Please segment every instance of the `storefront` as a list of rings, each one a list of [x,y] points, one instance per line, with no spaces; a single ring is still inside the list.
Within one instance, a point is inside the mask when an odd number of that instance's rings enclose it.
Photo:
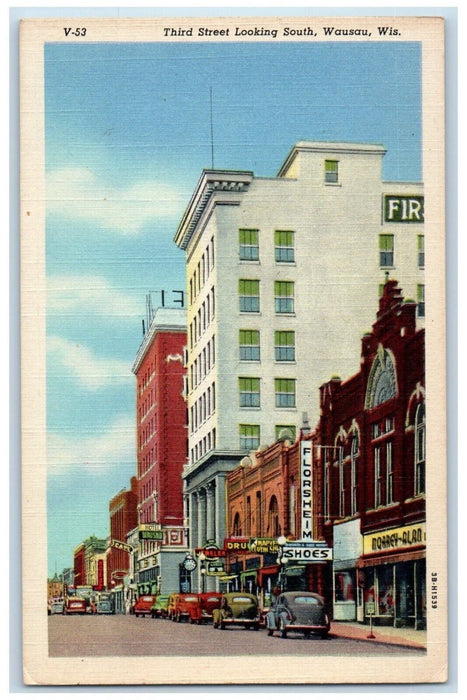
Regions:
[[[334,554],[333,569],[333,620],[352,621],[357,619],[363,623],[363,596],[362,589],[358,586],[357,563],[362,554],[361,518],[357,518],[336,524],[333,528],[333,550]],[[357,618],[357,611],[361,610],[362,614]]]
[[[425,542],[425,522],[363,535],[363,554],[358,564],[358,580],[363,592],[363,619],[367,624],[370,620],[370,612],[375,625],[389,625],[397,627],[411,627],[418,629],[426,629],[426,565]]]

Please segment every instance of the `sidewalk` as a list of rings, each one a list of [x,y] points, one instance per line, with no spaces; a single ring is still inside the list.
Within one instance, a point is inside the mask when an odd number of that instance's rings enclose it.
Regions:
[[[375,637],[369,639],[370,631],[370,626],[361,624],[356,622],[343,622],[333,621],[331,623],[330,634],[337,637],[368,641],[376,643],[383,643],[403,646],[405,647],[426,648],[426,630],[415,630],[411,628],[398,628],[386,626],[373,626],[371,633]]]

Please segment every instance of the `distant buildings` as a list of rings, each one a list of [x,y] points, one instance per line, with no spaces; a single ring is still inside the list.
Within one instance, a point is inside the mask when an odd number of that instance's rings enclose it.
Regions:
[[[123,489],[111,499],[109,506],[110,528],[110,539],[107,554],[107,588],[110,589],[122,584],[130,569],[130,553],[126,547],[127,534],[137,526],[138,482],[135,475],[131,480],[131,486],[129,490]]]

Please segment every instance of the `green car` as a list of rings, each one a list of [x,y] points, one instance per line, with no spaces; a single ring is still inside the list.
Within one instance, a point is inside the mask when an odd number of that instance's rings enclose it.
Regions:
[[[168,608],[169,594],[158,594],[151,608],[151,618],[166,618],[168,613]]]
[[[241,625],[248,629],[259,629],[260,620],[259,616],[258,603],[256,596],[252,594],[240,592],[224,593],[221,600],[220,607],[213,610],[213,627],[219,629],[225,629],[227,625]]]

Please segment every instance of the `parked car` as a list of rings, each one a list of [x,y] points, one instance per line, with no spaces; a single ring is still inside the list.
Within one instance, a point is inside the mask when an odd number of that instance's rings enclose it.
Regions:
[[[112,597],[110,593],[99,593],[96,604],[96,610],[97,614],[114,614],[114,609],[113,604]]]
[[[193,608],[197,607],[199,602],[197,594],[189,593],[191,594],[179,594],[175,599],[173,607],[172,620],[177,622],[181,622],[184,620],[188,621],[190,619]]]
[[[177,593],[173,593],[169,595],[169,597],[167,607],[167,618],[171,620],[172,619],[174,614],[176,601],[178,597],[181,594]]]
[[[76,597],[72,597],[67,600],[64,612],[64,614],[86,614],[86,609],[87,607],[85,599]]]
[[[222,594],[218,593],[200,593],[197,597],[198,599],[197,604],[192,606],[190,610],[190,622],[193,624],[200,624],[205,621],[211,623],[213,615],[213,610],[220,607],[221,604]]]
[[[135,617],[143,616],[147,615],[151,615],[151,608],[155,600],[156,596],[152,595],[143,595],[139,597],[134,606],[134,613]]]
[[[259,629],[259,615],[257,597],[251,594],[240,592],[226,593],[222,595],[220,607],[213,610],[213,627],[223,629],[228,625],[242,625],[247,629]]]
[[[167,616],[169,598],[169,594],[159,594],[155,596],[155,600],[151,608],[151,618],[166,618]]]
[[[63,614],[65,605],[63,600],[51,600],[48,606],[48,613],[49,615],[56,614]]]
[[[279,594],[266,616],[266,625],[269,637],[273,635],[275,631],[279,631],[282,638],[286,638],[288,632],[294,632],[303,633],[307,639],[314,633],[324,639],[328,636],[330,621],[325,610],[325,603],[323,597],[316,593],[305,591],[292,591]]]

